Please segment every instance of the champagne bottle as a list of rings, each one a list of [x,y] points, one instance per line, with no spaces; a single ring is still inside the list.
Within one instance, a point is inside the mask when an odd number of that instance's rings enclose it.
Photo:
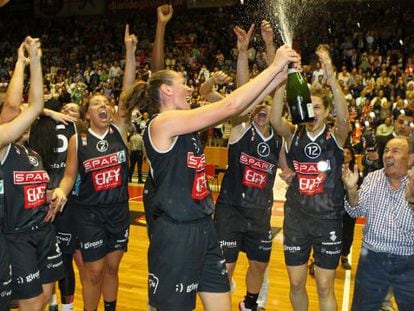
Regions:
[[[293,124],[297,124],[302,123],[309,122],[314,120],[314,112],[309,89],[307,83],[300,72],[298,70],[295,63],[290,63],[288,67],[287,92],[287,100]]]

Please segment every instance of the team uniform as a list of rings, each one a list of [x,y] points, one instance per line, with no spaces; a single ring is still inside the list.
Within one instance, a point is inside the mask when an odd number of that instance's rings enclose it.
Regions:
[[[245,251],[249,259],[267,263],[270,258],[272,242],[272,236],[270,222],[273,199],[273,186],[276,175],[279,153],[282,146],[282,138],[276,135],[271,128],[270,137],[264,138],[253,122],[238,140],[229,143],[228,156],[228,168],[223,179],[219,196],[216,203],[215,222],[220,244],[225,256],[226,262],[231,263],[236,262],[240,251]]]
[[[1,262],[0,269],[0,311],[8,310],[8,307],[11,295],[11,268],[7,248],[3,235],[2,230],[3,232],[4,208],[4,188],[3,171],[0,165],[0,264]]]
[[[76,184],[71,196],[70,195],[64,209],[61,213],[57,213],[54,222],[56,230],[58,242],[63,254],[74,254],[76,247],[76,239],[77,239],[75,227],[75,208],[73,195],[76,195],[76,190],[78,190],[78,184]],[[53,163],[49,167],[48,172],[50,179],[48,188],[53,189],[58,187],[60,182],[63,177],[66,165],[66,161],[68,144],[69,139],[76,133],[76,127],[74,123],[69,123],[66,125],[61,123],[56,125],[56,132],[59,143],[56,151],[56,156]]]
[[[343,149],[338,144],[334,135],[326,125],[313,140],[307,133],[305,128],[302,124],[297,129],[292,138],[291,144],[287,152],[288,165],[295,171],[296,175],[289,187],[286,196],[284,226],[284,243],[285,261],[288,266],[304,265],[308,260],[313,245],[316,266],[327,269],[336,269],[341,252],[342,236],[342,226],[344,195],[344,187],[341,179],[343,159]]]
[[[169,150],[162,152],[158,151],[151,143],[151,121],[144,134],[144,143],[150,165],[153,182],[153,191],[150,195],[150,207],[145,209],[151,212],[152,225],[150,245],[148,251],[149,273],[149,304],[161,310],[178,311],[189,311],[195,308],[196,292],[228,292],[230,288],[224,259],[219,247],[213,221],[211,217],[214,207],[205,172],[206,161],[198,134],[188,134],[178,136]]]
[[[79,193],[76,199],[77,213],[76,212],[77,231],[83,259],[86,262],[96,261],[102,258],[108,253],[119,250],[126,251],[129,237],[128,174],[128,150],[119,131],[114,125],[110,125],[106,133],[100,137],[91,130],[77,134],[77,148],[80,180]]]
[[[63,277],[63,263],[53,224],[42,221],[47,213],[46,190],[50,179],[44,168],[40,156],[30,149],[16,144],[9,144],[2,165],[4,176],[4,234],[12,264],[12,299],[26,299],[35,297],[43,293],[42,284],[52,283]]]

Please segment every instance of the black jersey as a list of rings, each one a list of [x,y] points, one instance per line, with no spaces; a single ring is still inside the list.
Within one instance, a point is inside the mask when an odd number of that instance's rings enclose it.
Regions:
[[[114,204],[127,202],[129,197],[128,192],[128,148],[124,143],[121,135],[115,126],[111,125],[106,133],[101,138],[90,130],[77,134],[77,149],[79,165],[80,184],[78,198],[78,203],[82,205],[92,205],[111,206]]]
[[[165,152],[160,152],[155,149],[150,140],[150,134],[151,120],[144,134],[144,143],[150,165],[152,175],[154,182],[154,192],[151,198],[152,213],[157,215],[162,214],[178,222],[184,222],[197,220],[205,217],[213,213],[214,207],[205,172],[206,162],[201,143],[198,134],[187,134],[176,137],[175,141],[169,150]]]
[[[323,219],[338,219],[342,217],[343,213],[344,188],[341,178],[342,173],[341,170],[343,162],[343,149],[338,144],[333,134],[326,125],[319,135],[313,139],[309,137],[304,126],[299,126],[292,138],[291,145],[287,153],[287,158],[290,168],[296,172],[296,175],[289,187],[286,196],[287,200],[286,205],[293,208],[298,208],[306,215]]]
[[[43,166],[40,156],[32,150],[23,146],[15,144],[9,144],[2,165],[4,177],[4,209],[5,213],[4,222],[4,232],[11,232],[30,230],[38,225],[42,223],[47,211],[46,191],[49,180],[49,176]]]
[[[58,187],[60,182],[63,177],[66,165],[67,151],[69,139],[76,133],[76,127],[74,123],[70,122],[66,125],[62,123],[56,125],[56,133],[58,140],[58,146],[55,151],[56,155],[55,159],[47,170],[49,174],[50,178],[49,188],[52,189]]]
[[[217,204],[231,205],[243,208],[250,208],[267,209],[272,207],[273,203],[273,189],[278,163],[279,153],[282,146],[282,138],[275,134],[271,128],[271,135],[265,139],[257,129],[253,122],[245,131],[241,138],[235,142],[229,143],[228,156],[228,168],[224,176],[221,187],[220,194],[217,200]]]

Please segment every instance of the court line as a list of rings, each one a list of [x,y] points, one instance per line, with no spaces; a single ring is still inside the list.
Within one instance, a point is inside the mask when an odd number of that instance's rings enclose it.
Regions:
[[[144,196],[142,195],[140,195],[135,197],[129,198],[129,201],[136,200],[136,199],[140,199]]]
[[[353,270],[346,270],[345,273],[344,287],[343,294],[342,307],[342,311],[348,311],[349,309],[350,294],[351,280],[351,271]],[[349,254],[348,257],[348,261],[352,263],[352,246]]]

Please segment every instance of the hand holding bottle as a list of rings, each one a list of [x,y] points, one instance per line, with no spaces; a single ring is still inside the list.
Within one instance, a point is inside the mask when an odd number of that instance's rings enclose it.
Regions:
[[[300,62],[300,58],[299,54],[287,45],[283,45],[278,49],[277,49],[275,57],[271,66],[275,66],[278,70],[279,71],[283,71],[288,63],[293,62],[291,63],[296,63]]]

